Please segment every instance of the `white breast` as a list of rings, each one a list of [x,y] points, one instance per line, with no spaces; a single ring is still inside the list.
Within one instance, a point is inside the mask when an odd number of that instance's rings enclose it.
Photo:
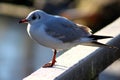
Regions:
[[[43,25],[42,25],[39,27],[32,26],[28,25],[27,30],[28,33],[31,38],[32,38],[40,44],[47,47],[55,49],[66,49],[70,48],[70,44],[68,43],[64,43],[61,41],[48,35],[47,34],[45,31],[45,27],[47,26]]]

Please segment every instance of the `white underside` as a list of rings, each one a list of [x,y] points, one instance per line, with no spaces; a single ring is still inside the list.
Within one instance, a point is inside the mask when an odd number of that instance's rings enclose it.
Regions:
[[[68,49],[75,46],[81,44],[79,43],[84,43],[89,41],[89,39],[87,38],[82,38],[81,40],[77,40],[73,42],[68,43],[64,43],[61,41],[46,34],[44,30],[45,26],[43,24],[41,28],[40,26],[38,29],[34,27],[32,28],[31,26],[31,29],[29,24],[27,28],[27,29],[29,36],[39,43],[40,44],[42,45],[50,48],[59,50],[60,49]]]

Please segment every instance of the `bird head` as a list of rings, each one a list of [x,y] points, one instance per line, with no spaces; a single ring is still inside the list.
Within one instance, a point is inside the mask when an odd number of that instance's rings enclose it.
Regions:
[[[33,11],[30,13],[28,15],[25,19],[20,20],[19,23],[31,23],[29,24],[34,23],[35,23],[39,21],[42,21],[43,18],[44,20],[47,14],[43,11],[41,10],[36,10],[34,11]]]

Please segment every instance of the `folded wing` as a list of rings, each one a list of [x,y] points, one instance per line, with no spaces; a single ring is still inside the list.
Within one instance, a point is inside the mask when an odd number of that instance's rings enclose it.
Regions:
[[[46,24],[46,29],[45,29],[49,36],[50,34],[51,36],[60,40],[64,42],[70,42],[80,39],[80,38],[90,36],[91,32],[90,34],[90,29],[81,25],[76,24],[64,18],[59,17],[55,18],[50,19],[52,20],[46,21],[45,26]]]

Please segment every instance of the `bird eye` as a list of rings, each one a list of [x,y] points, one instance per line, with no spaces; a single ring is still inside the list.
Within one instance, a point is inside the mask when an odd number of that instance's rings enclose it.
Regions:
[[[32,20],[35,20],[37,18],[34,14],[32,17]]]

